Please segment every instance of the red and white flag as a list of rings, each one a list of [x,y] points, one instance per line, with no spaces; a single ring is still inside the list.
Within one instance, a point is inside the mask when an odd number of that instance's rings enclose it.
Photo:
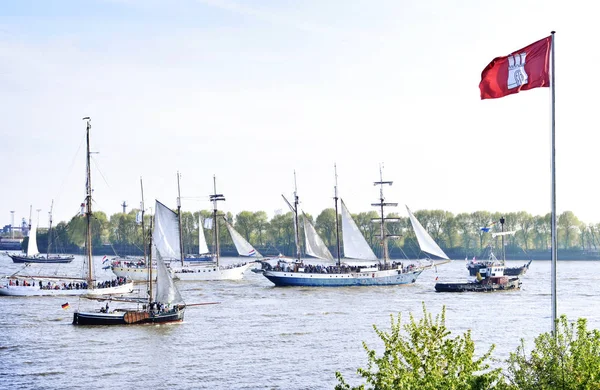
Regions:
[[[539,87],[550,87],[550,52],[552,41],[552,35],[545,38],[503,57],[498,57],[491,61],[483,71],[479,86],[481,95],[481,99],[489,99],[498,98],[517,93],[522,90],[527,90]]]

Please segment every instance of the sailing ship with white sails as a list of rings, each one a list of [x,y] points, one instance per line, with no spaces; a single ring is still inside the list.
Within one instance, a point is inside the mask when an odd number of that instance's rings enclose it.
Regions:
[[[53,264],[60,263],[70,263],[75,257],[71,255],[61,255],[59,254],[51,255],[50,252],[52,240],[52,215],[53,201],[52,203],[49,222],[48,237],[48,243],[46,255],[40,254],[37,244],[37,226],[31,225],[31,205],[30,208],[30,218],[29,223],[30,227],[27,251],[25,255],[12,254],[7,252],[7,255],[16,263],[43,263],[41,264],[49,263]]]
[[[158,220],[157,224],[161,224],[163,230],[171,233],[164,239],[169,243],[168,249],[161,252],[164,259],[170,261],[169,267],[176,280],[200,281],[221,280],[238,280],[243,278],[245,271],[253,265],[254,261],[244,262],[240,264],[226,265],[220,265],[219,246],[218,217],[217,202],[225,200],[224,195],[216,193],[216,180],[214,177],[214,194],[209,195],[214,207],[212,221],[214,249],[213,262],[187,262],[183,254],[183,247],[181,229],[181,205],[178,197],[178,213],[174,212],[158,201],[156,213],[164,213],[165,217]],[[262,257],[226,220],[225,222],[240,256],[256,258]],[[116,276],[126,276],[136,281],[145,281],[148,276],[148,267],[128,266],[124,264],[117,266],[113,265],[112,269]]]
[[[181,266],[171,265],[173,271],[176,279],[190,281],[195,281],[202,280],[206,281],[217,280],[238,280],[243,279],[245,271],[249,269],[255,262],[251,261],[227,265],[220,264],[219,226],[218,221],[219,216],[217,206],[217,201],[225,201],[224,194],[218,194],[216,188],[216,177],[213,175],[213,186],[214,192],[210,195],[210,199],[213,203],[213,237],[215,261],[211,264],[206,264],[200,263],[196,264],[184,262],[182,257]],[[226,220],[231,236],[240,256],[247,257],[257,257],[260,255]]]
[[[159,230],[164,225],[155,222],[151,240],[150,263],[152,258],[156,259],[157,269],[156,283],[153,282],[152,267],[149,268],[148,279],[148,296],[137,299],[124,300],[131,303],[135,302],[139,306],[135,308],[110,310],[108,304],[97,311],[75,311],[73,317],[73,325],[118,325],[141,324],[149,323],[154,324],[177,322],[183,321],[186,305],[175,285],[171,275],[161,255],[161,251],[170,251],[169,245],[165,236],[173,232]],[[156,221],[161,218],[169,218],[169,214],[158,213],[154,215]],[[143,232],[144,240],[144,257],[146,257],[146,236]],[[156,210],[164,208],[160,202],[156,201]],[[156,238],[155,244],[152,243],[152,238]],[[142,199],[142,216],[144,211]],[[142,230],[144,233],[144,227],[142,222]]]
[[[46,275],[28,275],[17,273],[6,277],[6,284],[0,287],[0,295],[15,296],[88,296],[124,294],[133,291],[133,283],[123,278],[110,281],[96,281],[94,274],[92,247],[91,220],[93,216],[92,211],[92,197],[90,155],[90,131],[91,127],[90,118],[86,117],[87,122],[86,133],[87,146],[86,163],[86,210],[85,215],[87,224],[86,245],[87,254],[86,259],[87,271],[87,277],[54,276]],[[32,236],[35,243],[35,230]]]
[[[352,218],[350,213],[341,198],[343,246],[345,260],[342,264],[338,240],[338,260],[334,262],[333,257],[309,220],[304,216],[304,225],[306,248],[306,253],[325,261],[325,264],[316,265],[304,263],[300,256],[298,225],[298,196],[295,190],[293,206],[286,200],[294,215],[297,249],[297,255],[295,263],[281,262],[274,268],[263,262],[263,275],[277,286],[298,286],[331,287],[387,285],[397,285],[414,283],[418,277],[424,270],[433,266],[430,261],[426,266],[419,263],[406,264],[397,261],[391,262],[389,258],[388,239],[398,237],[387,233],[386,222],[398,221],[394,218],[385,218],[384,207],[398,205],[384,201],[383,184],[391,185],[392,181],[383,181],[380,169],[380,181],[373,183],[380,186],[380,201],[371,205],[379,207],[380,218],[374,220],[380,223],[380,237],[384,258],[378,259]],[[423,251],[447,260],[448,258],[408,210],[413,225]],[[337,184],[335,185],[336,234],[339,230]]]

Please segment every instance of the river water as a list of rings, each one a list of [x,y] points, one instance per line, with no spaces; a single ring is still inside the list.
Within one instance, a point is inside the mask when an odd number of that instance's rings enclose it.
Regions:
[[[519,291],[488,293],[436,293],[433,288],[437,278],[441,281],[465,280],[468,274],[463,259],[424,272],[415,284],[402,286],[334,288],[276,288],[262,275],[248,271],[244,280],[216,282],[177,282],[186,303],[220,302],[214,305],[188,307],[184,323],[111,327],[78,327],[71,324],[73,311],[99,308],[103,303],[70,297],[0,297],[0,388],[39,389],[120,388],[229,389],[331,389],[336,385],[335,371],[340,371],[352,385],[360,383],[355,370],[368,364],[362,341],[380,351],[382,346],[373,329],[373,325],[389,331],[391,314],[407,320],[410,313],[419,319],[422,315],[422,303],[435,315],[446,306],[446,323],[453,337],[470,330],[479,355],[495,343],[494,358],[505,359],[519,344],[522,337],[530,348],[536,335],[551,330],[551,262],[534,260]],[[600,263],[591,261],[559,261],[557,269],[558,289],[558,313],[567,315],[570,321],[585,316],[590,328],[600,328]],[[70,264],[30,267],[30,272],[80,274],[83,262],[80,256]],[[0,255],[0,275],[8,274],[22,268],[5,255]],[[111,279],[112,271],[101,269],[101,257],[95,259],[98,278]],[[508,266],[521,265],[525,261],[511,261]],[[66,301],[71,305],[67,310],[60,308]]]

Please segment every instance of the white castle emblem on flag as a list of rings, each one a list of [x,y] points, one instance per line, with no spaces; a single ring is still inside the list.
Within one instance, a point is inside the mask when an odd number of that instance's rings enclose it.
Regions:
[[[515,88],[528,83],[528,76],[525,70],[526,53],[517,54],[508,56],[509,67],[508,68],[508,78],[507,83],[509,89]]]

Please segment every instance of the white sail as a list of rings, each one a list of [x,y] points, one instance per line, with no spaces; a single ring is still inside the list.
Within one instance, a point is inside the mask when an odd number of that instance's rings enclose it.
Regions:
[[[233,242],[240,256],[251,257],[258,257],[262,258],[263,257],[241,234],[237,232],[229,222],[226,219],[225,222],[226,226],[231,236]]]
[[[206,254],[210,253],[209,249],[208,248],[204,231],[202,221],[200,215],[199,217],[199,225],[198,223],[199,229],[199,254]]]
[[[172,277],[164,262],[159,250],[157,249],[154,251],[156,254],[157,272],[155,301],[165,304],[178,303],[183,301],[182,298],[174,284]]]
[[[306,246],[306,253],[311,256],[330,261],[334,261],[333,257],[323,241],[318,234],[315,228],[303,212],[304,229]]]
[[[365,260],[377,260],[376,256],[352,218],[350,213],[341,199],[342,213],[342,232],[344,257],[352,259]]]
[[[161,255],[164,259],[175,260],[180,260],[181,258],[179,231],[179,226],[177,214],[161,203],[157,199],[155,210],[153,234],[153,242],[154,242],[152,255],[156,258],[155,249],[159,251]]]
[[[421,249],[423,251],[436,256],[449,260],[448,256],[447,256],[423,227],[410,210],[407,205],[406,207],[410,218],[411,223]]]
[[[35,226],[32,226],[29,233],[29,237],[27,251],[27,255],[28,257],[32,257],[39,254],[39,251],[37,245],[36,230],[37,230]]]

